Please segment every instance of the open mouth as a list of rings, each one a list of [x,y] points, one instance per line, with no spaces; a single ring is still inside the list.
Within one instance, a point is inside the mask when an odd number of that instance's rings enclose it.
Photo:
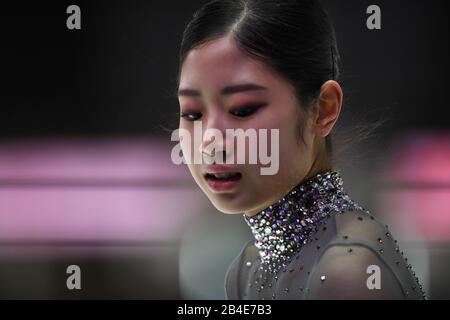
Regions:
[[[217,173],[211,174],[213,173],[207,173],[206,172],[205,177],[207,180],[218,181],[235,181],[239,180],[242,176],[242,174],[238,172],[231,172],[227,173]]]

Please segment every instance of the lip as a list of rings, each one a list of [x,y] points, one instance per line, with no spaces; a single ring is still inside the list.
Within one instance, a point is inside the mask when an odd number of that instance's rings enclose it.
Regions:
[[[242,173],[236,170],[236,167],[230,167],[218,165],[212,165],[207,167],[205,174],[204,172],[204,177],[208,185],[213,191],[218,192],[228,191],[236,187],[240,182],[242,178]],[[218,180],[214,180],[206,178],[206,174],[223,173],[230,173],[233,172],[239,172],[241,175],[239,179],[235,180],[228,180],[224,181]]]
[[[213,191],[218,192],[228,191],[234,188],[239,184],[241,179],[242,179],[242,175],[238,180],[231,180],[223,181],[207,179],[205,178],[206,181],[208,185]]]
[[[206,170],[204,174],[208,173],[212,174],[217,173],[226,173],[235,172],[239,172],[236,167],[225,166],[221,165],[211,165],[206,167]]]

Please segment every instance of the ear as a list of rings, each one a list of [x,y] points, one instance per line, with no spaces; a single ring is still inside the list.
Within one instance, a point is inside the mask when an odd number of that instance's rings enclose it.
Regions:
[[[329,135],[339,116],[341,111],[342,104],[343,94],[342,90],[340,86],[337,82],[333,80],[329,80],[322,85],[320,91],[319,97],[316,103],[316,112],[315,123],[316,131],[321,137],[325,137]]]

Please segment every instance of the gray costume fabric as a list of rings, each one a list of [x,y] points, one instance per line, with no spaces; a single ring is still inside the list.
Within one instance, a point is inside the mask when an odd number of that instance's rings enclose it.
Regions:
[[[226,298],[231,300],[308,299],[427,299],[411,266],[388,229],[369,212],[352,200],[344,190],[342,178],[336,169],[320,173],[296,186],[282,199],[251,217],[244,215],[244,219],[249,225],[255,238],[246,243],[228,268],[224,282]]]

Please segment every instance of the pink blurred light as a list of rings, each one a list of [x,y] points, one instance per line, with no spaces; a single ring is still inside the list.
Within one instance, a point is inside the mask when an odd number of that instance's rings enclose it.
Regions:
[[[415,182],[450,183],[450,132],[436,133],[429,133],[413,132],[406,135],[398,141],[395,148],[395,152],[388,164],[387,170],[383,178],[391,183],[400,182]]]
[[[142,179],[147,178],[168,180],[173,179],[190,179],[187,174],[186,168],[172,164],[170,156],[171,149],[175,142],[170,143],[156,138],[126,139],[79,139],[31,141],[0,143],[0,179],[51,179],[55,178],[98,179],[104,178],[113,179]]]
[[[450,241],[450,132],[432,133],[415,132],[406,135],[396,143],[395,152],[387,164],[382,179],[387,186],[394,186],[394,188],[383,192],[380,199],[380,203],[382,207],[382,212],[392,215],[392,219],[396,224],[413,223],[422,237],[430,241]],[[396,185],[401,187],[395,189]]]
[[[31,142],[27,141],[4,144],[0,146],[0,196],[0,241],[37,240],[64,240],[68,241],[97,240],[128,240],[132,241],[173,240],[178,238],[183,228],[195,216],[205,211],[208,205],[204,196],[197,187],[185,166],[176,166],[171,162],[170,153],[173,143],[152,139],[116,139],[112,140],[79,140]],[[124,186],[88,186],[93,180],[120,182],[127,182]],[[56,185],[39,186],[39,181],[53,181],[63,185],[73,179],[77,180],[81,185],[67,187]],[[32,185],[23,185],[9,186],[7,182],[11,180],[33,181]],[[134,180],[149,182],[149,186],[133,185]],[[152,182],[168,182],[165,186],[151,186]],[[85,187],[81,184],[84,180],[88,183]]]

